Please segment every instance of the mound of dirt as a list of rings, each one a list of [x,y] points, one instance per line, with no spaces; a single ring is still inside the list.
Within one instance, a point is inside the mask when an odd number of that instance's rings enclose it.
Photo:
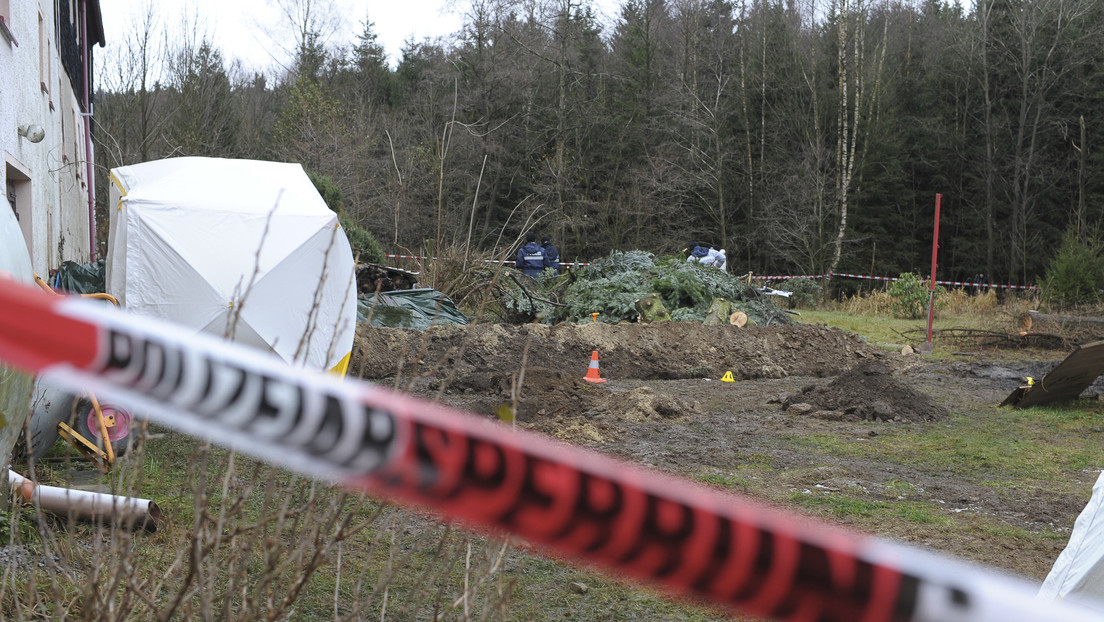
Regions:
[[[785,397],[782,402],[786,411],[795,414],[807,414],[821,419],[855,421],[865,420],[874,421],[920,422],[938,421],[946,418],[948,412],[929,397],[894,379],[886,365],[877,361],[866,361],[840,375],[828,384],[803,388],[800,394]]]
[[[885,355],[854,334],[821,325],[745,327],[678,322],[646,324],[516,325],[486,324],[434,326],[424,332],[359,325],[350,372],[366,379],[433,378],[455,391],[480,392],[507,388],[516,376],[526,368],[526,383],[534,379],[534,367],[566,373],[565,378],[583,378],[594,350],[599,352],[602,376],[618,379],[655,379],[718,378],[729,370],[737,380],[795,376],[832,377],[860,361]]]
[[[621,418],[631,421],[638,422],[672,420],[695,417],[701,415],[700,407],[696,401],[681,402],[666,394],[658,394],[652,389],[648,387],[638,387],[623,394],[615,394],[608,397],[605,407],[608,412],[617,413]]]
[[[505,405],[512,409],[519,423],[568,441],[602,444],[618,438],[625,425],[693,420],[704,414],[695,394],[675,395],[637,384],[641,381],[717,379],[729,371],[738,382],[792,377],[833,377],[859,362],[882,359],[886,355],[850,332],[814,325],[747,327],[667,322],[649,324],[513,325],[489,324],[435,326],[423,332],[405,329],[359,326],[350,373],[492,417]],[[611,380],[607,385],[584,382],[593,351],[598,351],[601,377]]]
[[[646,386],[629,389],[590,384],[573,380],[562,390],[548,392],[534,391],[527,384],[517,407],[517,419],[527,428],[576,444],[602,445],[621,439],[626,431],[625,426],[633,424],[660,424],[691,420],[704,414],[696,400],[682,401]],[[487,405],[478,407],[479,400],[461,398],[450,400],[476,412],[487,412]]]

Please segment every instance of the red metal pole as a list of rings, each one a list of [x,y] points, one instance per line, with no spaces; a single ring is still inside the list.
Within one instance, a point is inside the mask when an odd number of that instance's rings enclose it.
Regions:
[[[932,339],[932,332],[934,301],[936,286],[937,256],[938,248],[939,226],[941,198],[942,194],[936,193],[936,203],[934,229],[932,252],[932,259],[930,277],[930,291],[928,317],[927,332],[927,342],[931,345]]]

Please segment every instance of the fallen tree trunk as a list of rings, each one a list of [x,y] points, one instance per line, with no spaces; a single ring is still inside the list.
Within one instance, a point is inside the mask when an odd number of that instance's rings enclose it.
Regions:
[[[1084,343],[1104,339],[1104,318],[1058,314],[1045,314],[1032,310],[1021,315],[1019,319],[1020,336],[1044,334],[1048,336],[1057,337],[1073,343]]]

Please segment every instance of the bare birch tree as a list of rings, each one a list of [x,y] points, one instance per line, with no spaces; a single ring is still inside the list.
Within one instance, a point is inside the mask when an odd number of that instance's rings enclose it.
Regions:
[[[838,85],[836,147],[835,215],[837,226],[831,258],[826,272],[830,275],[835,272],[839,264],[848,227],[848,208],[863,147],[862,140],[877,106],[888,31],[888,15],[881,25],[881,37],[872,51],[873,62],[868,66],[866,37],[870,5],[867,0],[835,0],[838,14],[837,31],[837,59]]]

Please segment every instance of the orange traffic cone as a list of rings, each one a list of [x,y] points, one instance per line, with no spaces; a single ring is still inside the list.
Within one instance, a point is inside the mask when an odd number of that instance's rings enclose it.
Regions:
[[[592,356],[588,370],[583,380],[594,383],[603,383],[608,381],[600,377],[599,368],[599,359],[597,349],[592,354]]]

